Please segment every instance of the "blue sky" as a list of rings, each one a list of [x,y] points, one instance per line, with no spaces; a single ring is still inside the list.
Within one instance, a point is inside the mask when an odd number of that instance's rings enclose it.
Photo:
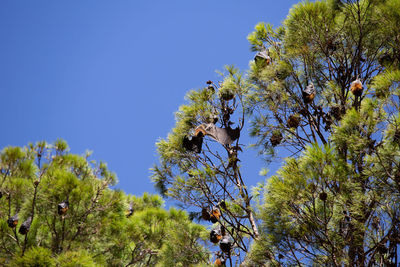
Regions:
[[[272,1],[216,0],[190,1],[161,1],[123,0],[117,1],[87,0],[83,1],[1,0],[0,5],[0,123],[0,148],[10,145],[19,146],[42,140],[52,142],[59,138],[65,139],[71,148],[71,152],[81,154],[86,150],[94,151],[92,159],[106,161],[110,169],[117,174],[119,181],[117,187],[128,193],[140,195],[144,192],[155,192],[149,177],[149,169],[157,160],[155,143],[159,137],[165,137],[174,124],[174,113],[184,101],[184,95],[189,89],[204,87],[206,80],[216,80],[219,76],[214,72],[227,64],[233,64],[245,71],[253,56],[246,38],[258,22],[264,21],[279,26],[296,0]],[[245,177],[253,185],[264,178],[257,175],[263,164],[254,151],[246,150],[242,158]],[[250,143],[249,138],[242,138],[242,143]]]

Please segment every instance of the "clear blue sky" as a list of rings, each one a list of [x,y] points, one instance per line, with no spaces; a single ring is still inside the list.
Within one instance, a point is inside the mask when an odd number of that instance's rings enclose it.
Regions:
[[[65,139],[71,148],[71,152],[81,154],[87,149],[94,151],[92,159],[106,161],[110,169],[117,174],[119,181],[117,187],[128,193],[139,195],[146,191],[155,192],[149,177],[149,169],[157,159],[155,144],[158,138],[165,137],[174,124],[174,113],[184,101],[184,95],[190,89],[205,86],[205,81],[218,79],[215,70],[221,70],[225,64],[234,64],[245,71],[252,57],[246,37],[258,22],[265,21],[277,26],[281,23],[296,0],[264,1],[239,0],[165,1],[122,0],[118,1],[86,0],[64,1],[0,0],[0,148],[10,145],[19,146],[42,140],[52,142],[59,138]],[[251,185],[263,179],[257,175],[262,165],[254,151],[245,151],[242,159],[246,178]],[[246,137],[242,142],[250,142]]]

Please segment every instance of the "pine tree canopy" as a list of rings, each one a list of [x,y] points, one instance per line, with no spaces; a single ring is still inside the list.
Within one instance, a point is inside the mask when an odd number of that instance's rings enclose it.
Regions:
[[[208,262],[208,254],[203,242],[207,237],[204,227],[191,222],[188,216],[185,212],[172,208],[168,211],[162,208],[163,202],[160,196],[145,194],[141,197],[131,196],[110,187],[116,184],[116,175],[109,171],[105,163],[91,161],[89,152],[82,156],[69,153],[67,144],[60,140],[51,145],[43,142],[22,147],[7,147],[0,153],[0,190],[2,194],[0,201],[0,266],[184,266],[202,264]],[[9,219],[16,223],[8,224]]]
[[[129,195],[115,188],[118,179],[105,163],[92,160],[90,152],[80,155],[70,153],[66,141],[59,140],[52,144],[40,142],[22,147],[6,147],[0,153],[0,266],[246,266],[250,267],[267,266],[400,266],[400,0],[322,0],[299,2],[290,9],[287,17],[278,28],[261,21],[247,37],[254,55],[245,71],[231,65],[225,66],[218,81],[207,81],[202,88],[190,90],[186,95],[186,101],[175,113],[176,123],[167,136],[156,143],[159,160],[152,168],[152,180],[162,196],[145,193],[141,197]],[[243,167],[251,159],[243,157],[243,150],[255,147],[266,164],[257,185],[252,184]],[[188,212],[176,208],[164,209],[163,197],[171,199]],[[279,170],[269,175],[266,170],[270,163],[279,163]],[[248,133],[253,139],[253,144],[243,144]]]
[[[399,160],[400,132],[399,100],[400,70],[400,0],[328,0],[326,1],[302,2],[294,6],[280,27],[275,28],[268,23],[259,23],[248,37],[252,50],[256,53],[247,72],[243,73],[231,66],[227,67],[220,81],[208,82],[206,87],[187,92],[187,102],[176,112],[176,124],[166,139],[160,139],[157,144],[160,161],[153,169],[153,179],[163,195],[178,200],[186,207],[194,208],[212,231],[209,237],[221,245],[215,249],[216,259],[224,258],[229,265],[263,266],[399,266],[398,251],[400,240],[400,190]],[[285,157],[281,169],[251,191],[241,171],[241,151],[246,148],[240,143],[240,136],[246,134],[247,125],[266,164]],[[219,235],[232,238],[231,248],[223,252]],[[226,133],[234,142],[222,142],[211,128]],[[216,220],[210,220],[210,212],[217,208],[220,214]],[[233,134],[234,128],[241,132]]]

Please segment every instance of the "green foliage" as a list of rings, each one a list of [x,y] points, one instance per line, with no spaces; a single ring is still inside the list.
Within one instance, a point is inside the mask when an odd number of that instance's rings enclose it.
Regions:
[[[293,6],[282,26],[276,28],[266,23],[259,23],[248,37],[252,50],[270,56],[268,61],[256,57],[250,64],[248,76],[244,78],[232,67],[228,68],[228,74],[219,84],[218,93],[207,88],[189,92],[187,98],[189,102],[178,110],[176,125],[167,138],[156,143],[161,163],[153,168],[153,179],[161,191],[185,204],[204,209],[217,206],[221,199],[226,200],[225,216],[217,224],[228,225],[237,232],[251,228],[235,236],[235,254],[240,249],[248,254],[245,261],[238,260],[246,266],[393,266],[399,262],[398,256],[400,229],[399,219],[400,187],[400,117],[399,113],[400,85],[400,2],[396,0],[324,0],[320,1],[304,1]],[[256,138],[256,145],[267,161],[276,160],[282,155],[288,156],[280,169],[264,183],[254,187],[251,197],[241,176],[237,145],[224,146],[227,158],[205,138],[206,146],[202,153],[195,154],[183,148],[184,136],[191,136],[196,127],[209,122],[209,116],[218,115],[222,126],[226,126],[226,101],[233,101],[234,111],[238,105],[251,119],[250,135]],[[247,237],[252,249],[239,245]],[[245,223],[231,223],[247,216]],[[244,115],[239,121],[242,127],[245,119]]]
[[[399,62],[398,28],[392,25],[398,25],[399,12],[396,8],[399,1],[352,1],[346,2],[333,0],[329,1],[302,2],[292,8],[282,27],[274,29],[270,25],[263,23],[258,24],[248,38],[252,47],[259,51],[267,48],[272,58],[272,63],[265,67],[254,63],[250,65],[249,78],[253,86],[246,100],[247,109],[252,116],[252,134],[258,137],[257,144],[264,155],[273,157],[275,147],[269,142],[274,131],[279,130],[283,135],[282,145],[293,147],[290,151],[300,151],[305,149],[306,145],[317,142],[324,143],[328,141],[326,137],[332,133],[332,126],[336,125],[341,116],[349,109],[360,104],[350,91],[351,82],[359,77],[364,85],[364,96],[375,90],[376,94],[384,96],[390,94],[389,88],[396,86],[396,72]],[[312,104],[305,104],[302,99],[302,92],[311,81],[318,92]],[[288,129],[286,123],[289,117],[297,114],[301,114],[301,123],[298,129]]]
[[[176,114],[176,123],[166,139],[162,139],[157,142],[157,150],[160,157],[160,163],[152,168],[153,174],[152,178],[158,188],[164,195],[178,200],[188,207],[193,207],[197,210],[192,212],[193,217],[211,221],[216,228],[225,227],[226,231],[226,237],[230,237],[234,240],[231,253],[224,252],[226,257],[236,257],[239,264],[243,257],[243,252],[247,252],[250,240],[258,235],[254,214],[250,204],[251,197],[241,176],[239,154],[242,150],[239,140],[245,121],[244,112],[244,97],[248,92],[248,82],[240,72],[233,66],[226,66],[225,73],[221,73],[223,80],[217,83],[211,81],[207,82],[208,86],[201,89],[189,91],[186,97],[188,103],[181,106]],[[184,144],[183,140],[188,137],[202,138],[202,151],[198,153],[187,148]],[[169,256],[179,250],[175,246],[183,236],[176,235],[174,244],[161,250]],[[172,257],[167,257],[166,266],[178,266],[172,259],[186,258],[186,250]],[[217,210],[222,215],[217,215],[212,221],[209,217],[212,210]],[[196,134],[200,129],[202,134],[200,137]],[[189,228],[183,232],[197,230]],[[231,141],[226,141],[228,135]],[[220,140],[218,135],[222,136]]]
[[[387,99],[389,97],[393,95],[397,95],[397,97],[399,92],[400,74],[400,70],[392,69],[388,69],[382,73],[374,77],[373,84],[372,83],[373,88],[377,88],[375,90],[375,95],[379,98],[383,98]]]
[[[248,37],[252,51],[266,51],[271,61],[251,61],[247,79],[237,76],[231,70],[220,84],[218,94],[207,95],[208,88],[190,92],[187,98],[190,102],[179,109],[175,127],[167,138],[157,143],[161,163],[154,167],[153,180],[166,195],[198,208],[214,206],[227,195],[234,196],[225,203],[232,219],[247,215],[252,230],[247,233],[251,240],[255,240],[244,264],[248,266],[276,265],[357,266],[380,264],[394,264],[399,230],[398,220],[400,179],[398,147],[400,136],[400,126],[398,117],[400,49],[400,14],[399,1],[391,0],[304,1],[294,6],[281,27],[275,28],[266,23],[259,23]],[[206,150],[198,155],[184,150],[182,141],[184,137],[192,135],[195,127],[207,122],[208,112],[216,112],[221,117],[224,107],[217,102],[230,101],[230,93],[240,100],[241,108],[251,119],[251,135],[257,138],[256,143],[266,160],[275,160],[281,155],[289,156],[280,170],[268,179],[265,186],[261,184],[254,188],[252,196],[264,195],[263,201],[251,201],[240,175],[240,165],[232,169],[231,161],[237,162],[238,154],[231,154],[232,147],[225,147],[228,158],[221,157],[221,152],[206,143]],[[259,208],[258,221],[250,219]],[[230,223],[225,218],[220,224]],[[237,226],[236,231],[244,228]]]
[[[15,258],[12,262],[10,266],[29,267],[38,267],[36,266],[50,267],[55,266],[51,251],[48,249],[40,247],[32,247],[31,249],[27,250],[24,256],[18,257]]]
[[[56,262],[56,266],[59,267],[91,267],[102,266],[95,263],[91,255],[87,254],[89,253],[85,251],[71,251],[63,253],[57,257]]]
[[[0,153],[0,190],[2,194],[0,201],[0,264],[6,266],[142,266],[162,264],[167,261],[174,261],[174,266],[203,263],[208,261],[208,251],[198,242],[205,239],[204,228],[191,222],[183,211],[163,209],[163,200],[158,196],[145,193],[142,197],[129,196],[118,190],[109,188],[117,182],[116,175],[108,170],[105,163],[89,160],[90,153],[81,156],[68,153],[68,147],[65,141],[57,140],[53,145],[43,142],[25,147],[7,147]],[[19,233],[20,225],[30,216],[34,219],[26,236]],[[16,228],[8,227],[7,220],[16,214],[20,217]],[[64,214],[60,213],[58,205],[65,201],[69,201],[69,208]],[[174,246],[172,252],[166,249],[172,245]]]
[[[267,67],[251,61],[249,73],[251,87],[245,100],[247,110],[252,119],[252,135],[257,138],[256,144],[267,160],[274,159],[281,154],[290,155],[278,172],[267,180],[260,215],[260,238],[254,243],[246,261],[246,266],[281,265],[312,266],[393,266],[398,262],[397,253],[399,246],[399,161],[398,148],[400,137],[399,115],[400,11],[399,1],[386,0],[306,1],[293,6],[282,27],[274,29],[269,24],[259,23],[248,37],[252,49],[256,51],[267,49],[273,61]],[[308,102],[303,91],[312,83],[316,91],[315,98]],[[362,95],[357,95],[352,83],[358,78],[362,81]],[[273,138],[279,134],[283,137],[279,143]],[[300,118],[299,123],[289,122],[295,117]],[[261,251],[271,251],[265,255]]]
[[[199,244],[194,243],[190,244],[186,240],[192,240],[202,235],[203,240],[208,238],[208,233],[205,233],[203,227],[199,225],[184,223],[188,221],[187,216],[180,211],[171,209],[170,211],[171,223],[166,226],[165,229],[174,229],[174,231],[167,231],[168,241],[164,243],[160,250],[160,255],[162,259],[159,264],[159,266],[189,266],[204,261],[208,256],[205,250],[202,250]],[[193,251],[201,251],[201,253],[194,254]]]

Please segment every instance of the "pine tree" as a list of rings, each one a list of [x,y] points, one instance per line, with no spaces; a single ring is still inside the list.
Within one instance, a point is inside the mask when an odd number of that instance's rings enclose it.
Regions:
[[[224,246],[224,242],[228,242],[229,249],[221,250],[217,249],[216,256],[232,264],[232,255],[239,263],[248,250],[250,241],[259,237],[254,211],[251,205],[251,196],[242,176],[239,161],[242,145],[239,140],[245,121],[244,96],[248,85],[240,72],[232,66],[227,66],[221,82],[208,81],[206,87],[190,91],[186,97],[188,104],[182,105],[176,115],[176,125],[167,138],[158,141],[157,147],[161,162],[153,168],[153,179],[160,190],[164,195],[178,200],[187,208],[194,208],[193,216],[202,219],[211,227],[210,234],[210,240],[215,244]]]
[[[162,208],[163,202],[160,196],[145,194],[141,197],[129,196],[118,190],[110,189],[116,182],[116,175],[109,171],[105,163],[98,163],[89,159],[89,152],[82,156],[69,153],[67,144],[61,139],[52,145],[43,142],[25,147],[7,147],[0,154],[0,214],[0,265],[6,266],[164,266],[167,261],[173,266],[195,265],[207,262],[208,254],[201,242],[206,239],[207,234],[202,226],[192,223],[185,212],[174,209],[166,210]]]
[[[398,163],[398,141],[396,135],[399,118],[399,104],[400,28],[400,2],[391,0],[331,1],[306,2],[295,5],[281,27],[273,29],[271,25],[260,23],[248,37],[253,49],[259,51],[267,49],[273,63],[266,66],[253,62],[249,73],[252,89],[247,99],[252,112],[253,120],[252,134],[257,137],[259,147],[268,160],[278,159],[280,154],[290,153],[281,169],[268,180],[260,213],[261,225],[261,238],[255,243],[247,260],[249,266],[261,266],[268,263],[275,265],[328,266],[398,266],[397,250],[399,246],[399,189],[396,175]],[[277,132],[281,136],[279,144],[272,143]],[[293,115],[298,117],[293,123]],[[264,253],[273,249],[273,253]]]
[[[188,104],[181,106],[176,114],[177,124],[166,139],[161,139],[157,144],[161,162],[153,168],[156,185],[167,196],[179,200],[187,208],[197,207],[198,216],[215,224],[210,234],[212,243],[221,244],[221,231],[226,229],[232,240],[232,249],[229,253],[217,252],[217,261],[221,255],[229,260],[231,255],[245,266],[311,266],[396,266],[400,263],[397,257],[399,238],[399,167],[400,121],[399,112],[400,58],[400,2],[396,0],[327,0],[299,3],[293,7],[283,25],[274,29],[270,24],[260,23],[248,37],[253,51],[257,53],[246,78],[231,66],[220,83],[208,82],[209,86],[187,93]],[[282,155],[287,156],[281,169],[253,194],[248,191],[240,170],[242,145],[238,142],[247,118],[251,120],[251,133],[255,138],[261,154],[268,162],[280,160]],[[254,199],[261,190],[264,194],[258,206]],[[212,213],[213,208],[218,208],[220,215],[215,221]],[[217,136],[224,131],[231,133],[230,138]],[[237,126],[240,134],[232,133]]]

